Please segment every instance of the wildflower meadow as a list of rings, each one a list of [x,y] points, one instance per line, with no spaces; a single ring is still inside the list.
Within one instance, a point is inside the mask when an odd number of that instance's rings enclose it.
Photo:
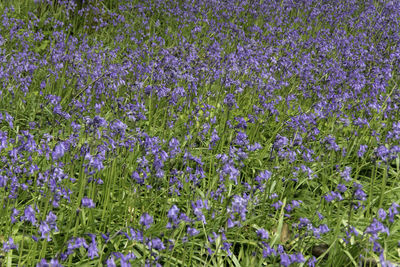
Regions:
[[[400,1],[359,0],[142,0],[0,0],[0,266],[109,266],[231,266],[235,267],[272,266],[400,266]]]

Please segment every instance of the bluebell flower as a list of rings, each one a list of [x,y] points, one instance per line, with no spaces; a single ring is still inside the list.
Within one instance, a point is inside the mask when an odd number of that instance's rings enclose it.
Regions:
[[[199,234],[200,232],[200,231],[196,229],[189,226],[188,225],[187,232],[190,236],[194,236]]]
[[[355,182],[354,181],[353,186],[356,190],[355,189],[354,195],[355,199],[359,200],[364,201],[366,200],[366,196],[367,196],[365,192],[364,192],[362,188],[364,187],[360,184]]]
[[[343,193],[344,192],[348,189],[347,188],[344,184],[338,184],[337,189],[341,192]]]
[[[316,256],[313,256],[309,258],[307,262],[308,266],[311,267],[315,267],[317,262],[316,258],[314,257]]]
[[[324,234],[330,231],[330,230],[326,224],[323,224],[318,227],[319,228],[313,227],[313,234],[316,238],[320,238],[320,235],[323,234]]]
[[[39,233],[41,233],[41,238],[44,239],[45,239],[46,237],[47,241],[51,241],[51,239],[49,235],[49,234],[51,230],[47,223],[44,221],[43,220],[40,224],[39,229]]]
[[[62,267],[62,266],[58,261],[57,259],[51,259],[49,263],[44,259],[43,259],[35,266],[38,267]]]
[[[278,133],[275,140],[275,141],[273,145],[274,150],[275,149],[279,149],[283,147],[288,145],[289,141],[289,139],[287,137],[279,135]]]
[[[88,255],[93,261],[94,257],[98,257],[99,256],[97,247],[96,242],[96,235],[92,234],[89,234],[89,235],[91,238],[91,242],[89,246],[88,247]]]
[[[53,151],[52,156],[53,160],[57,160],[61,158],[65,153],[67,150],[66,146],[64,142],[59,142],[55,147]]]
[[[346,166],[344,170],[340,173],[340,176],[347,182],[351,181],[352,177],[351,179],[351,174],[352,168],[348,166]]]
[[[91,208],[95,208],[95,204],[92,199],[91,199],[87,197],[83,197],[81,201],[82,206],[84,207]]]
[[[106,263],[107,267],[116,267],[116,264],[114,260],[114,256],[112,255],[107,259]]]
[[[23,221],[28,221],[32,223],[32,225],[36,225],[36,223],[35,210],[31,207],[33,206],[29,205],[25,208],[24,213],[24,215],[19,218]]]
[[[386,233],[389,237],[389,229],[380,222],[375,218],[373,218],[373,222],[366,228],[365,233],[371,234],[371,235],[375,240],[378,239],[378,234],[381,233]]]
[[[168,212],[167,217],[170,219],[175,221],[178,217],[179,212],[179,208],[175,205],[173,205]]]
[[[359,158],[363,157],[363,156],[367,150],[368,146],[366,145],[360,145],[359,151],[357,153],[358,157],[361,157]]]
[[[226,95],[224,101],[223,100],[224,104],[226,104],[229,108],[233,108],[231,107],[235,106],[235,108],[239,108],[236,102],[235,97],[232,93],[230,93]]]
[[[298,252],[300,253],[292,254],[290,255],[290,259],[292,263],[301,263],[305,262],[305,259],[302,253]]]
[[[153,217],[148,214],[149,213],[145,213],[140,217],[140,221],[139,221],[141,225],[145,227],[146,229],[150,228],[151,224],[152,226],[153,221]]]
[[[232,244],[227,242],[223,242],[222,250],[225,250],[227,252],[228,256],[231,256],[232,252],[230,250],[230,246],[231,248]]]
[[[8,241],[4,242],[3,245],[2,250],[7,253],[8,251],[18,249],[17,245],[14,242],[13,238],[9,237]]]
[[[282,265],[286,267],[288,267],[292,262],[289,256],[289,255],[284,252],[280,254],[280,261],[281,265]]]
[[[385,220],[387,215],[385,211],[385,209],[384,211],[381,207],[378,211],[378,216],[381,220]]]
[[[265,170],[261,172],[260,173],[255,179],[255,181],[259,182],[260,183],[261,181],[265,181],[269,180],[272,174],[270,171],[266,170]]]
[[[394,216],[398,214],[399,214],[398,207],[399,209],[400,205],[394,202],[388,210],[388,212],[389,222],[392,223],[394,222]]]
[[[276,202],[270,205],[273,207],[277,210],[283,205],[283,202],[279,200],[279,201]]]
[[[263,258],[266,258],[270,256],[271,255],[275,255],[276,257],[277,253],[276,250],[272,248],[271,248],[269,244],[264,244],[265,248],[264,250],[263,248]]]
[[[262,239],[266,239],[266,241],[269,237],[269,236],[268,232],[264,229],[262,228],[256,231],[256,232],[258,236]]]
[[[11,223],[13,223],[13,224],[17,221],[16,217],[20,212],[20,211],[14,208],[12,210],[11,219]]]
[[[160,238],[155,238],[151,239],[148,243],[148,247],[151,249],[154,248],[156,250],[161,251],[159,250],[164,250],[165,248],[164,244],[163,243]]]

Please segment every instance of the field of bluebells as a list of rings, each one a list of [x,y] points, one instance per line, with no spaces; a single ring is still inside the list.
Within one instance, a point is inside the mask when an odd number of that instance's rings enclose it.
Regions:
[[[400,262],[400,25],[400,1],[345,1],[281,0],[277,1],[159,0],[80,1],[68,0],[10,0],[0,3],[0,266],[380,266],[398,266]]]

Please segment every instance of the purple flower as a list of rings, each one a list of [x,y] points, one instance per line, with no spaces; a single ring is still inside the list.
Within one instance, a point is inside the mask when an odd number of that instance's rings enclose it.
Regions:
[[[7,138],[8,133],[6,132],[0,131],[0,151],[8,146],[8,139],[7,141],[8,137]]]
[[[383,248],[381,244],[376,241],[373,241],[373,251],[378,253],[382,253],[383,252]]]
[[[153,217],[148,214],[149,213],[145,213],[140,217],[140,221],[139,221],[141,225],[145,227],[146,229],[150,228],[151,224],[152,226],[153,221]]]
[[[263,249],[263,258],[266,258],[273,254],[274,255],[276,256],[277,254],[276,250],[275,250],[272,248],[271,248],[269,244],[267,244],[263,245],[267,248]]]
[[[248,151],[252,151],[259,150],[263,148],[261,145],[262,144],[260,144],[256,142],[257,143],[255,143],[252,145],[248,145],[247,147]]]
[[[264,229],[262,228],[256,231],[256,232],[258,236],[262,239],[266,239],[266,241],[269,237],[269,236],[268,232]]]
[[[127,125],[120,121],[120,120],[117,119],[115,120],[111,123],[110,124],[110,129],[117,132],[122,133],[127,129]]]
[[[317,262],[316,258],[314,257],[316,256],[312,256],[312,258],[311,256],[307,262],[308,266],[311,267],[315,267],[315,266]]]
[[[32,223],[32,225],[36,225],[35,211],[32,207],[31,205],[30,205],[26,207],[24,211],[24,215],[19,218],[23,221],[28,221]]]
[[[326,224],[323,224],[321,225],[317,228],[313,227],[313,235],[317,238],[319,239],[321,234],[324,234],[330,231],[330,230]]]
[[[49,267],[49,265],[45,259],[41,259],[41,261],[35,266],[38,267]]]
[[[65,153],[67,149],[65,143],[66,142],[59,142],[55,147],[53,152],[52,154],[53,160],[57,160],[61,158]]]
[[[308,218],[304,218],[302,217],[299,219],[298,228],[301,229],[310,225],[311,225],[311,223],[309,219]]]
[[[247,199],[237,195],[236,194],[233,198],[231,206],[231,211],[233,212],[237,212],[241,217],[242,221],[246,220],[247,205],[248,201]]]
[[[110,239],[110,234],[108,233],[104,234],[103,232],[101,235],[103,239],[104,239],[106,243],[108,243]]]
[[[264,180],[266,181],[270,179],[268,178],[270,178],[272,173],[270,171],[266,170],[265,170],[259,174],[255,179],[255,181],[259,182],[259,183]]]
[[[351,226],[349,226],[347,231],[346,229],[346,235],[347,239],[345,238],[342,239],[347,243],[349,242],[348,240],[350,239],[352,235],[357,236],[359,235],[359,233],[356,229],[355,227]]]
[[[48,223],[50,227],[56,231],[58,231],[58,229],[56,225],[57,216],[51,211],[50,211],[48,215],[46,217],[46,222]]]
[[[269,198],[272,199],[274,199],[278,197],[277,193],[272,193]]]
[[[305,262],[305,257],[304,259],[303,253],[302,255],[299,251],[299,253],[290,255],[291,262],[294,263],[301,263]]]
[[[289,141],[287,137],[279,135],[278,133],[277,135],[275,141],[273,145],[273,146],[275,149],[279,149],[283,147],[288,145]]]
[[[375,152],[376,156],[380,158],[384,161],[387,161],[389,156],[390,151],[389,151],[388,147],[387,149],[384,145],[382,145],[378,147]]]
[[[219,138],[218,133],[216,129],[214,127],[211,137],[211,142],[210,140],[209,150],[210,150],[216,145],[216,141],[217,143],[220,139],[220,136]]]
[[[394,222],[394,216],[398,214],[399,214],[398,208],[400,207],[397,203],[394,202],[388,210],[388,212],[389,222],[392,223]]]
[[[343,199],[342,195],[338,192],[332,191],[331,192],[325,195],[324,197],[327,202],[331,202],[336,199],[340,200],[339,201],[343,200]]]
[[[351,179],[351,174],[352,168],[350,167],[345,167],[345,168],[340,174],[341,177],[347,182],[351,181],[352,177]]]
[[[175,156],[181,152],[179,140],[173,137],[170,141],[169,144],[171,158],[175,158]]]
[[[81,201],[82,206],[84,207],[91,208],[95,208],[95,204],[92,199],[91,199],[87,197],[83,197]]]
[[[356,189],[354,193],[355,199],[363,201],[366,200],[366,196],[367,196],[365,192],[363,191],[362,186],[362,185],[355,182],[354,181],[353,186]]]
[[[135,180],[138,184],[144,184],[144,182],[145,178],[144,177],[143,179],[137,171],[133,171],[132,176],[131,174],[131,178]]]
[[[165,247],[163,243],[160,238],[156,238],[152,239],[152,240],[148,242],[148,246],[150,249],[153,248],[159,251],[165,249]]]
[[[114,260],[114,256],[112,256],[108,258],[106,262],[107,266],[108,267],[116,267],[116,264]]]
[[[106,126],[107,124],[106,120],[103,118],[99,116],[95,116],[92,121],[92,123],[95,128],[102,127]]]
[[[242,117],[235,117],[235,119],[238,123],[236,127],[236,128],[240,128],[245,129],[247,128],[247,124],[246,120]]]
[[[6,252],[7,252],[11,250],[18,249],[16,244],[14,242],[13,238],[9,237],[8,241],[3,243],[3,251]]]
[[[230,248],[232,244],[227,242],[223,242],[222,250],[225,250],[227,253],[229,257],[232,253],[231,254]]]
[[[62,266],[58,261],[57,259],[51,259],[49,263],[44,259],[43,259],[35,266],[38,267],[62,267]]]
[[[14,129],[13,128],[13,122],[14,118],[9,114],[6,112],[5,113],[5,118],[6,120],[9,124],[10,128]]]
[[[373,222],[366,228],[365,233],[371,234],[371,235],[374,239],[374,240],[378,239],[378,234],[381,233],[386,233],[389,237],[389,229],[380,222],[375,218],[373,218]]]
[[[187,231],[187,232],[190,236],[194,236],[199,234],[200,232],[200,231],[194,228],[188,226]]]
[[[40,224],[39,229],[39,233],[41,233],[41,238],[44,239],[47,237],[47,241],[51,241],[51,238],[50,238],[49,234],[51,230],[47,223],[44,221],[43,220]]]
[[[132,259],[135,259],[136,257],[133,253],[129,253],[126,255],[123,254],[119,252],[114,252],[114,256],[117,256],[115,257],[120,258],[120,266],[123,267],[130,267],[131,265],[129,261]]]
[[[203,208],[208,208],[207,199],[204,206],[202,199],[201,201],[200,199],[195,202],[192,201],[192,205],[191,203],[193,209],[193,213],[197,216],[197,219],[201,221],[205,224],[206,224],[206,220],[204,215],[202,211]]]
[[[279,200],[279,201],[276,202],[270,205],[273,207],[277,210],[283,205],[283,202]]]
[[[281,253],[280,256],[280,261],[281,265],[285,266],[286,267],[287,267],[292,263],[288,254],[284,253]]]
[[[11,223],[15,223],[17,221],[15,217],[20,213],[20,211],[14,208],[12,210],[11,219]]]
[[[368,147],[367,145],[360,145],[360,147],[358,153],[357,152],[359,158],[363,157],[363,156],[365,153]]]
[[[340,148],[336,143],[336,138],[330,135],[324,139],[324,141],[327,145],[327,148],[330,150],[338,151]]]
[[[348,189],[347,188],[344,184],[338,184],[337,189],[341,192],[343,193],[344,192]]]
[[[99,256],[97,247],[96,242],[96,235],[92,234],[89,234],[90,238],[91,236],[91,241],[92,241],[90,245],[88,247],[88,255],[93,261],[94,257],[98,257]]]
[[[232,108],[234,106],[237,108],[239,108],[235,100],[235,96],[231,93],[230,93],[228,94],[227,94],[223,102],[230,108]]]
[[[378,211],[378,216],[381,220],[385,220],[387,215],[385,211],[385,209],[384,211],[381,207]]]
[[[397,264],[393,264],[392,262],[385,260],[384,253],[381,252],[379,257],[381,266],[384,267],[394,267],[398,266]]]
[[[237,134],[236,138],[235,143],[240,146],[244,146],[248,145],[249,141],[248,141],[246,133],[240,132],[240,130]]]
[[[74,132],[79,132],[81,128],[81,125],[76,123],[77,122],[73,121],[71,123],[71,127]]]
[[[177,220],[179,212],[179,208],[175,205],[173,205],[168,212],[167,217],[170,219],[175,221],[176,220]]]
[[[230,228],[234,227],[236,224],[236,222],[232,221],[232,218],[228,218],[227,223],[227,227]],[[232,217],[234,217],[233,214]]]
[[[68,255],[72,254],[74,250],[79,248],[81,247],[85,247],[83,248],[88,249],[88,246],[84,238],[72,238],[72,239],[68,241],[67,249],[67,253]]]

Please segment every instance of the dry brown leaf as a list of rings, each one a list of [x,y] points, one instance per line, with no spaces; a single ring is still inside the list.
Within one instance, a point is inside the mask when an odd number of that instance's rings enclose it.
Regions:
[[[280,242],[283,244],[288,243],[286,242],[290,241],[291,235],[289,228],[289,225],[287,223],[283,223],[280,235]],[[273,228],[272,231],[273,233],[277,233],[277,228]]]
[[[283,223],[281,232],[280,236],[280,240],[282,244],[283,244],[287,243],[290,239],[291,235],[289,228],[289,225],[285,223]]]

